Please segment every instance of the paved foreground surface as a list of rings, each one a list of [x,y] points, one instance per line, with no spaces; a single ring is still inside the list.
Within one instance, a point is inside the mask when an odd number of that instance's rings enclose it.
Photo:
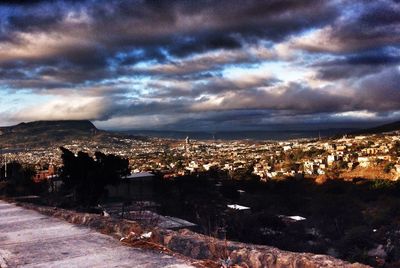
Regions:
[[[96,232],[88,228],[74,225],[61,220],[49,217],[34,211],[28,210],[0,200],[0,268],[21,267],[27,268],[40,267],[60,267],[142,267],[146,268],[153,267],[184,268],[192,267],[182,260],[156,252],[132,248],[121,245],[118,241],[111,237]]]

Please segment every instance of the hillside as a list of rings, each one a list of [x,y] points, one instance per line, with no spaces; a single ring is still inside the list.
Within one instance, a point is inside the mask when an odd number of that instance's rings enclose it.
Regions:
[[[308,130],[264,130],[242,131],[235,130],[231,131],[217,131],[213,132],[199,131],[183,131],[161,130],[130,130],[122,132],[125,133],[141,136],[164,138],[179,139],[181,140],[187,137],[198,140],[210,140],[214,139],[229,140],[241,140],[245,139],[256,140],[282,140],[306,138],[331,137],[337,135],[342,135],[355,130],[353,129],[340,128],[336,129]]]
[[[362,130],[354,132],[353,134],[358,134],[356,135],[363,134],[377,134],[382,133],[395,131],[399,131],[400,129],[400,121],[396,121],[391,123],[385,124],[375,127]]]
[[[103,132],[98,130],[90,121],[84,120],[68,120],[64,121],[38,121],[26,123],[21,123],[14,126],[4,127],[0,127],[0,147],[4,148],[40,146],[45,146],[51,144],[51,143],[62,142],[73,139],[80,138],[98,137],[105,134]]]

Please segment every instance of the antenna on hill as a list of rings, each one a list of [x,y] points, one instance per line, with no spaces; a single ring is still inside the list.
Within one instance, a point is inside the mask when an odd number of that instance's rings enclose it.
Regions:
[[[185,159],[186,165],[187,165],[189,161],[188,160],[189,152],[190,140],[188,135],[185,139],[184,147],[185,155]]]

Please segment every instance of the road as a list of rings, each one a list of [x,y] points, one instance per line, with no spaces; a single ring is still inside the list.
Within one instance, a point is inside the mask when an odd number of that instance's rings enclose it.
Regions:
[[[157,252],[133,248],[122,245],[118,240],[85,227],[74,225],[61,220],[43,215],[35,211],[22,208],[0,200],[0,268],[6,268],[17,267],[34,268],[91,267],[108,267],[135,267],[148,268],[152,267],[185,268],[193,267],[186,261]]]

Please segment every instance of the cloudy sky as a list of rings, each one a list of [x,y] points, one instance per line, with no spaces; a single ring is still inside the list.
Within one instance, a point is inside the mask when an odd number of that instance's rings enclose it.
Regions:
[[[114,1],[110,0],[74,1],[27,1],[9,0],[0,3],[0,125],[9,125],[23,121],[66,119],[91,119],[99,128],[114,129],[159,129],[194,130],[304,128],[323,128],[361,125],[373,122],[388,122],[400,119],[400,0],[285,0],[247,1],[243,0],[189,1]]]

